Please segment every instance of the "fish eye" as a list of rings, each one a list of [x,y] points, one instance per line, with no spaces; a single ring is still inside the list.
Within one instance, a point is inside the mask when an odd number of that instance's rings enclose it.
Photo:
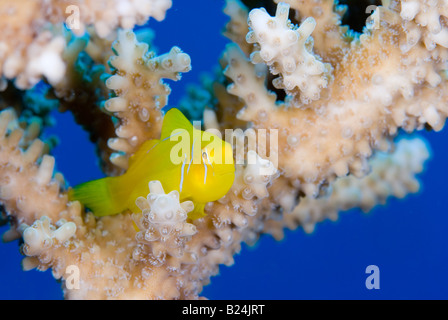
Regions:
[[[213,157],[210,156],[209,151],[207,148],[204,148],[202,151],[202,157],[204,161],[204,163],[207,163],[211,165],[213,161]]]

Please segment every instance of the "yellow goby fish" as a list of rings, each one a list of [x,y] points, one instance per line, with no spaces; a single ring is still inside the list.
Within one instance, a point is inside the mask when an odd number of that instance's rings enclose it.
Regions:
[[[123,175],[115,177],[108,177],[79,184],[69,191],[69,199],[79,201],[92,211],[95,216],[102,216],[118,214],[128,209],[134,212],[139,212],[134,200],[148,193],[148,182],[156,180],[160,181],[166,193],[175,190],[179,191],[181,201],[191,200],[194,204],[194,210],[189,213],[189,218],[195,219],[204,216],[204,207],[207,202],[218,200],[225,195],[232,186],[235,176],[235,169],[233,159],[233,151],[231,145],[212,133],[194,128],[187,118],[177,109],[171,109],[164,116],[160,140],[147,140],[129,160],[129,168]]]

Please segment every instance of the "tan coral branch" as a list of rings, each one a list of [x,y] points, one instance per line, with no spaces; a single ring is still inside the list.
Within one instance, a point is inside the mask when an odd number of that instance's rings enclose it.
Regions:
[[[180,72],[188,72],[190,68],[190,57],[174,46],[169,53],[156,57],[154,52],[148,52],[148,45],[137,41],[135,34],[129,30],[118,33],[118,38],[112,47],[117,55],[110,59],[110,64],[114,68],[113,75],[106,82],[107,87],[115,92],[116,96],[105,102],[105,109],[112,113],[120,120],[116,129],[117,138],[111,138],[108,143],[111,149],[119,151],[111,155],[111,161],[121,168],[126,169],[128,156],[136,151],[141,144],[149,139],[159,139],[162,122],[162,109],[167,103],[170,87],[162,81],[162,77],[173,80],[180,80]]]
[[[166,11],[172,6],[171,0],[90,0],[84,1],[74,0],[22,0],[20,1],[0,1],[0,13],[2,17],[0,21],[0,28],[2,32],[0,36],[0,78],[3,76],[9,79],[15,78],[15,84],[20,88],[29,88],[33,86],[44,76],[51,84],[61,81],[65,73],[65,65],[61,59],[61,55],[66,44],[58,29],[65,23],[78,35],[82,35],[88,26],[94,25],[97,34],[104,38],[118,28],[132,28],[136,25],[143,25],[151,16],[160,21],[164,19]]]

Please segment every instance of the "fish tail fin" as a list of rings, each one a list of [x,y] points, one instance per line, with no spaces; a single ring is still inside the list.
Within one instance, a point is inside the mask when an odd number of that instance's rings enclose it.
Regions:
[[[119,182],[117,177],[108,177],[91,181],[80,184],[71,189],[68,194],[70,201],[78,200],[86,207],[92,211],[94,215],[99,217],[104,216],[118,214],[126,209],[126,200],[119,191]]]

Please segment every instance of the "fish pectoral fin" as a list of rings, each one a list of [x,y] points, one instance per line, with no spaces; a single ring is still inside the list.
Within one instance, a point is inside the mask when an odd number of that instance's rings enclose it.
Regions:
[[[206,216],[205,211],[205,203],[196,203],[195,202],[193,211],[192,211],[188,213],[188,217],[193,220],[195,220],[203,217]]]
[[[132,220],[132,224],[134,229],[136,232],[140,232],[140,230],[136,223],[134,223],[136,222]]]

